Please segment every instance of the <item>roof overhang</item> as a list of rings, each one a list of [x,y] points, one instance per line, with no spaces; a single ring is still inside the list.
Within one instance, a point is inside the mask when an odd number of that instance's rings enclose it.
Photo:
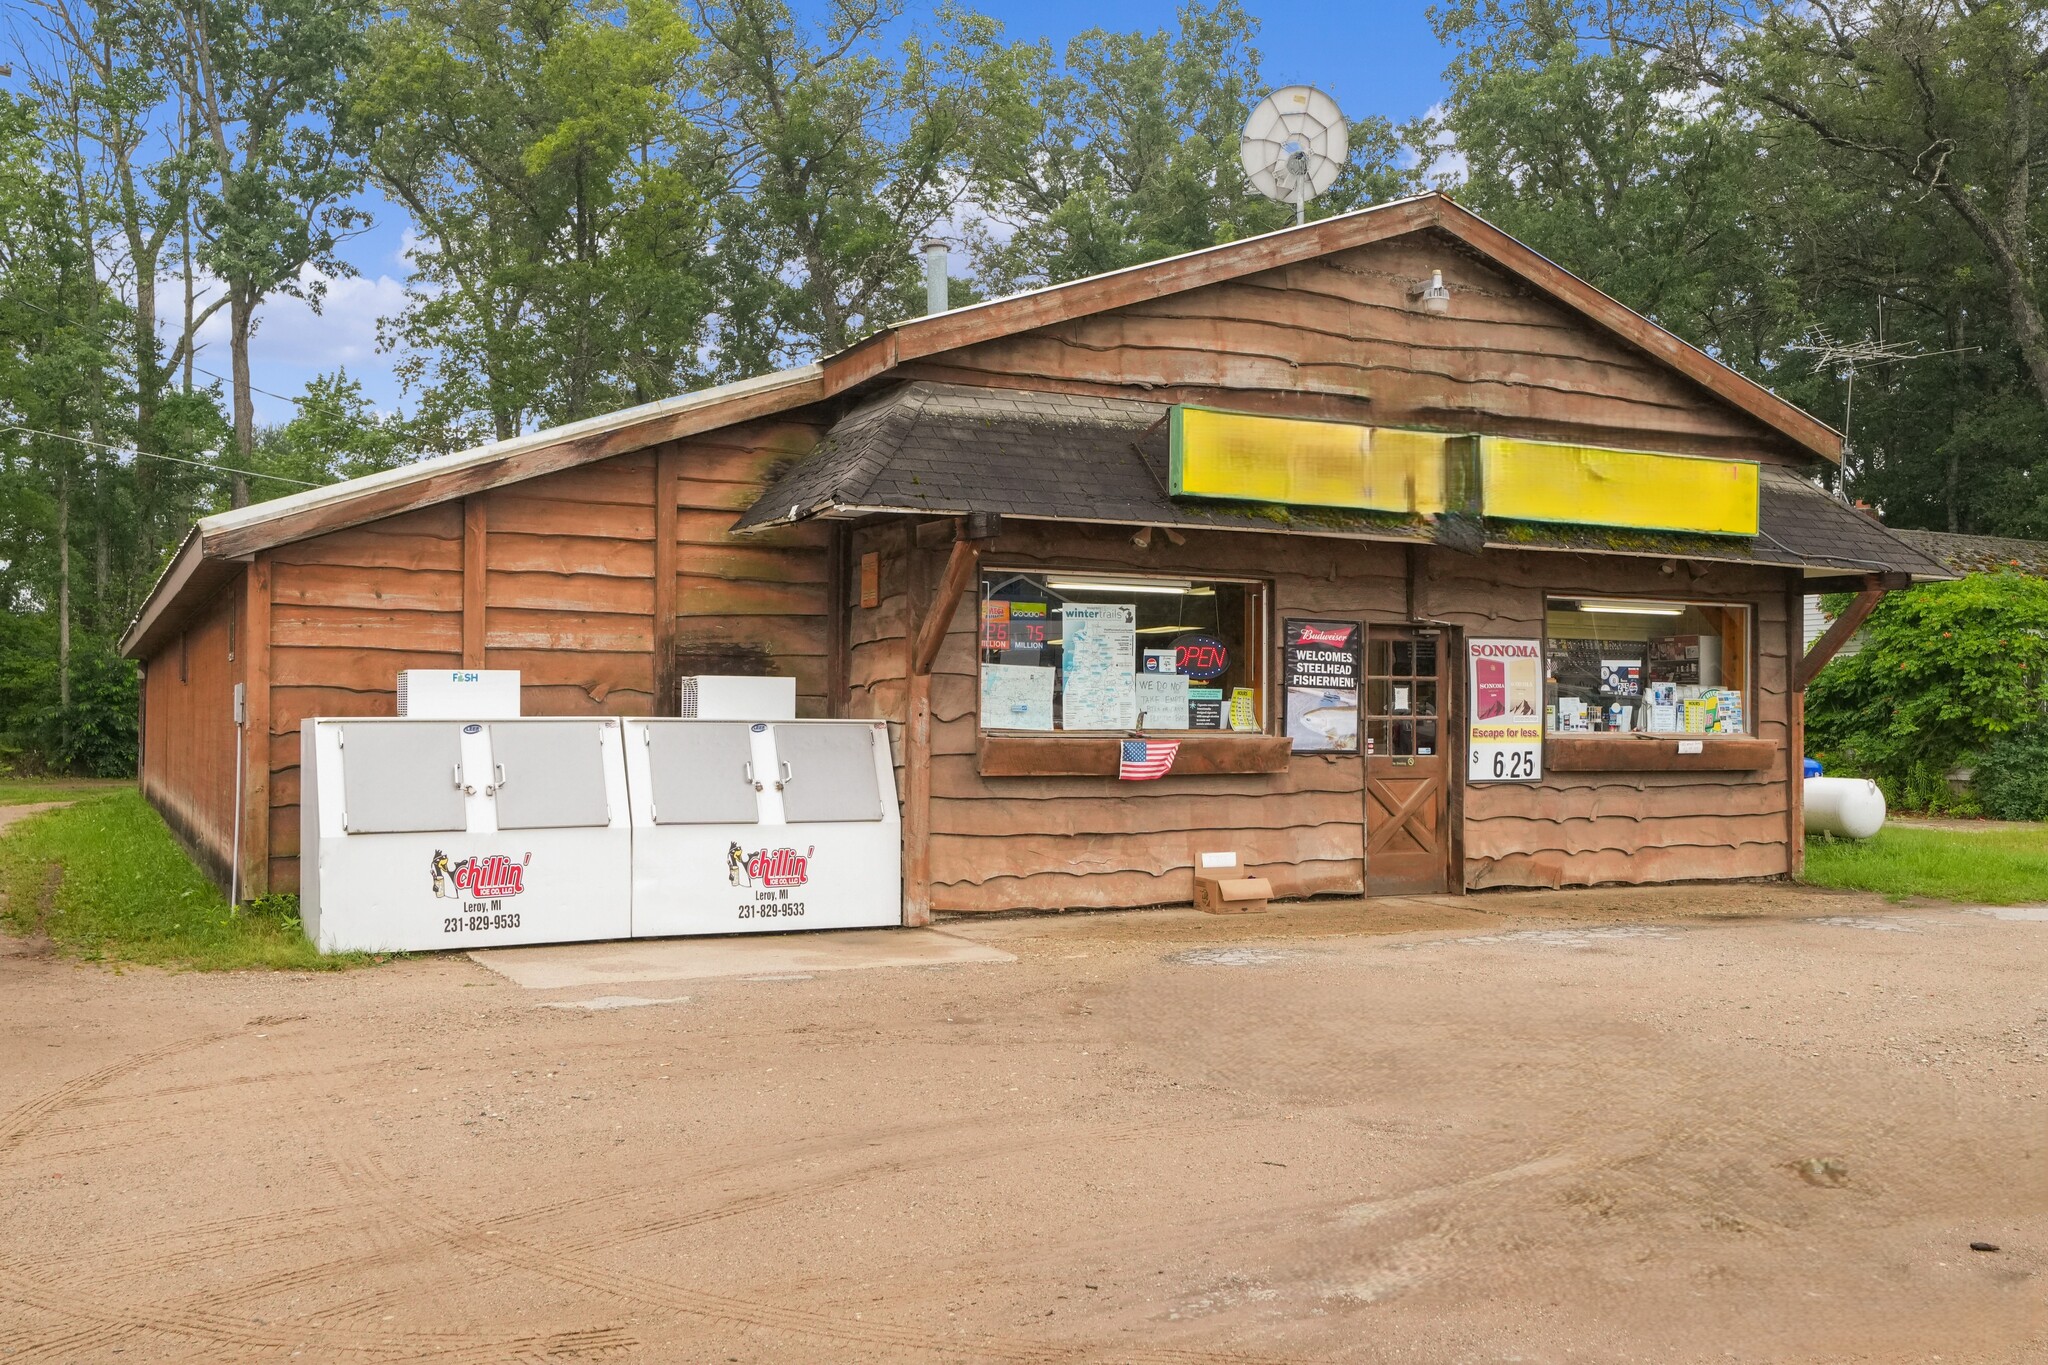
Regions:
[[[1848,507],[1787,467],[1766,465],[1758,471],[1758,535],[1732,536],[1436,517],[1173,497],[1168,474],[1169,404],[918,381],[876,398],[834,424],[814,454],[788,472],[743,515],[734,529],[742,533],[817,519],[856,519],[880,515],[951,516],[992,513],[1011,520],[1262,533],[1497,549],[1668,558],[1791,569],[1820,578],[1880,573],[1938,580],[1952,575],[1860,510]]]

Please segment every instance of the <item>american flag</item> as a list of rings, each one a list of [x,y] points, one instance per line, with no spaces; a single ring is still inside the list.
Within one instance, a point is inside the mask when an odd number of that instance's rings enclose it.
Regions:
[[[1118,777],[1122,780],[1143,780],[1160,778],[1170,770],[1180,746],[1179,741],[1126,740],[1122,744]]]

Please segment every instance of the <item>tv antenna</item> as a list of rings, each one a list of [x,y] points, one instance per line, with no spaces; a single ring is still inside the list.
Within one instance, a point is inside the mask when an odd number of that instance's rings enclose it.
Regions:
[[[1951,355],[1975,353],[1983,349],[1977,346],[1961,347],[1935,351],[1912,349],[1905,343],[1889,342],[1867,336],[1853,341],[1837,341],[1821,329],[1812,328],[1798,342],[1787,345],[1786,351],[1813,355],[1815,371],[1829,370],[1845,381],[1844,451],[1852,450],[1853,393],[1855,379],[1861,369]]]
[[[1294,205],[1297,226],[1304,222],[1307,201],[1329,189],[1348,160],[1348,127],[1334,99],[1312,86],[1291,85],[1272,92],[1251,112],[1241,137],[1241,160],[1250,185],[1267,198]]]

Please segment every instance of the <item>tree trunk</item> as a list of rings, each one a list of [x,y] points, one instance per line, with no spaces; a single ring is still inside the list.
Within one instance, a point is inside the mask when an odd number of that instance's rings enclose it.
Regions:
[[[69,529],[70,511],[70,476],[68,470],[59,477],[56,526],[56,535],[59,561],[58,606],[59,701],[61,708],[68,711],[71,704],[71,681],[70,666],[71,644],[70,559]]]
[[[253,399],[249,347],[253,325],[253,309],[246,290],[236,287],[230,304],[231,326],[231,362],[234,441],[239,464],[246,468],[253,454]],[[233,475],[232,506],[239,508],[250,504],[247,478],[240,473]]]

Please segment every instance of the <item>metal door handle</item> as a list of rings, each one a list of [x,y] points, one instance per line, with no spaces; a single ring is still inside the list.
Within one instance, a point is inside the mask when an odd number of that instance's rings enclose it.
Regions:
[[[452,769],[453,779],[453,784],[458,790],[464,787],[461,764],[454,764]]]
[[[750,759],[743,763],[744,781],[753,787],[755,791],[759,792],[763,790],[763,784],[756,780],[754,766]]]
[[[495,777],[496,786],[501,789],[508,784],[505,775],[503,765],[494,764],[493,769]]]
[[[789,764],[785,761],[778,760],[778,768],[780,775],[780,781],[776,784],[778,790],[782,790],[793,781],[793,774]]]

